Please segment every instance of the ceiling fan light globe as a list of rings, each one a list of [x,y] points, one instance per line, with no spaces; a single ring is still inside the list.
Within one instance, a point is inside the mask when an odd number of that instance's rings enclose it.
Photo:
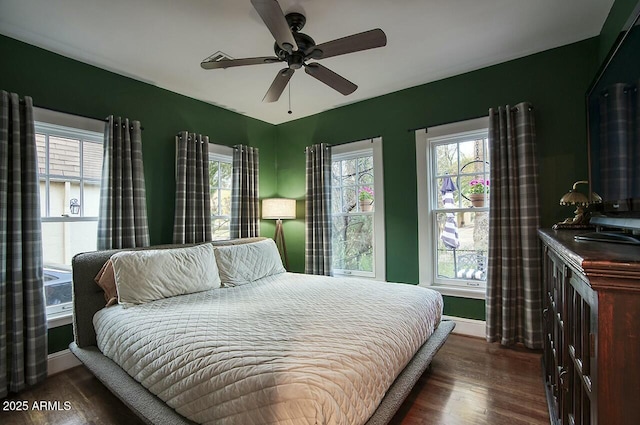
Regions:
[[[289,68],[294,69],[299,69],[303,66],[304,60],[304,56],[300,54],[292,54],[294,55],[289,55],[287,58],[287,62],[289,66]]]

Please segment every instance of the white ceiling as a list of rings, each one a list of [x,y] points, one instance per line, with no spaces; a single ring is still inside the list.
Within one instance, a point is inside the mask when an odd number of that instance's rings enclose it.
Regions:
[[[271,123],[277,124],[352,103],[480,68],[598,35],[614,0],[279,0],[284,12],[302,12],[308,19],[303,31],[320,43],[375,28],[382,28],[389,39],[386,47],[325,59],[320,63],[360,86],[352,95],[344,96],[299,70],[292,78],[291,100],[293,113],[288,115],[288,90],[276,104],[261,101],[282,63],[213,70],[202,70],[199,62],[218,50],[236,58],[273,55],[273,38],[248,0],[0,0],[0,33],[90,64]]]

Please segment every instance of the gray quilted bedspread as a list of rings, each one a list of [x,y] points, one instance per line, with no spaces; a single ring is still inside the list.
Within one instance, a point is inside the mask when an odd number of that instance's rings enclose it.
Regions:
[[[160,300],[128,308],[113,306],[99,311],[94,317],[99,349],[135,379],[182,415],[198,423],[251,425],[256,424],[364,424],[373,413],[396,377],[434,330],[441,318],[442,298],[437,292],[422,287],[349,278],[334,278],[284,273],[238,287],[217,289]]]

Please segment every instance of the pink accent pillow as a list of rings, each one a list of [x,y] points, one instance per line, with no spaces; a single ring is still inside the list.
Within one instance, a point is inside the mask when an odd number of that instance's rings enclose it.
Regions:
[[[110,258],[103,266],[95,278],[96,283],[104,290],[104,295],[106,303],[105,307],[108,307],[112,305],[117,304],[118,296],[113,265],[112,261]]]

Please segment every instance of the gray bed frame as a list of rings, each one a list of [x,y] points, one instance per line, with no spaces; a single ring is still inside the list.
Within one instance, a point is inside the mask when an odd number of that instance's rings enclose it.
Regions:
[[[105,302],[102,289],[93,281],[103,265],[118,249],[77,254],[73,259],[73,293],[74,315],[73,320],[74,340],[69,347],[72,353],[113,393],[139,417],[148,424],[161,425],[182,425],[194,423],[180,415],[131,377],[113,361],[101,353],[97,346],[96,336],[93,324],[93,317],[96,312],[104,307]],[[419,350],[391,386],[375,412],[365,425],[386,425],[393,417],[419,378],[424,372],[439,349],[455,326],[454,321],[441,321],[437,329]],[[232,241],[212,242],[215,246],[253,242],[265,238],[249,238]],[[178,245],[164,245],[153,249],[174,248]]]

